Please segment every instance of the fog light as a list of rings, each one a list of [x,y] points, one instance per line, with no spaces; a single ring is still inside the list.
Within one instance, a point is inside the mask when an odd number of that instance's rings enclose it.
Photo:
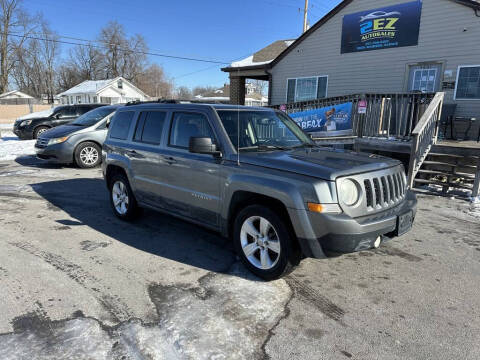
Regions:
[[[375,247],[373,248],[378,248],[380,246],[381,242],[381,236],[378,236],[375,241],[373,245]]]

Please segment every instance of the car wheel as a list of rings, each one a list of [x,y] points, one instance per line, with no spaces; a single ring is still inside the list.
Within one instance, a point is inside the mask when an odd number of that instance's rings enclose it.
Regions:
[[[39,126],[34,130],[33,135],[33,139],[38,139],[39,136],[46,131],[49,130],[49,127],[43,126]]]
[[[111,178],[109,186],[110,192],[110,202],[113,210],[116,216],[123,220],[131,220],[135,218],[139,213],[139,209],[137,203],[130,186],[127,178],[122,174],[116,174]]]
[[[98,166],[101,162],[101,149],[98,144],[91,142],[86,142],[81,144],[76,148],[75,153],[75,161],[78,166],[82,168],[92,168]]]
[[[266,280],[271,280],[279,278],[291,272],[299,259],[298,253],[294,246],[294,239],[284,222],[277,214],[270,209],[266,207],[258,205],[251,205],[240,211],[235,220],[234,229],[234,239],[236,251],[247,268],[256,275]]]

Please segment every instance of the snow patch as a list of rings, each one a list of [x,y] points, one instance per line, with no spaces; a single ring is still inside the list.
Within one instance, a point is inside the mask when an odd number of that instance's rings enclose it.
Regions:
[[[469,210],[469,214],[475,217],[480,218],[480,196],[478,196],[474,198],[470,198],[471,203],[470,206]]]
[[[14,160],[18,157],[35,155],[35,151],[34,147],[36,140],[28,140],[20,141],[17,136],[12,133],[8,132],[2,132],[2,138],[0,138],[0,161],[5,161]]]

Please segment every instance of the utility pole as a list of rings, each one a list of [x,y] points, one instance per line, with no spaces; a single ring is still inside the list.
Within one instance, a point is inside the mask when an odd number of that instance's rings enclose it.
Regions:
[[[307,23],[308,7],[308,0],[305,0],[304,15],[303,29],[303,33],[305,33],[307,30]]]

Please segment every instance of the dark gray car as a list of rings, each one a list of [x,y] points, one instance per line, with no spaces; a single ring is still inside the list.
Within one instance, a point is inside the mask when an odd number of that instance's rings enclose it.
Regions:
[[[123,219],[132,219],[137,213],[138,207],[146,207],[165,212],[215,230],[232,239],[242,261],[252,272],[266,279],[278,278],[292,269],[302,257],[324,258],[328,255],[352,252],[379,247],[381,243],[410,230],[416,213],[416,197],[408,188],[403,166],[399,161],[375,155],[318,147],[287,114],[272,109],[216,105],[170,104],[172,105],[144,104],[123,107],[113,117],[104,147],[103,171],[110,194],[110,200],[114,214]]]
[[[52,162],[69,164],[74,163],[78,166],[84,168],[89,168],[97,166],[101,163],[101,149],[107,134],[107,125],[114,112],[122,105],[115,105],[111,106],[103,106],[90,111],[68,124],[56,127],[41,134],[37,140],[35,146],[37,157],[44,160],[48,160]]]

